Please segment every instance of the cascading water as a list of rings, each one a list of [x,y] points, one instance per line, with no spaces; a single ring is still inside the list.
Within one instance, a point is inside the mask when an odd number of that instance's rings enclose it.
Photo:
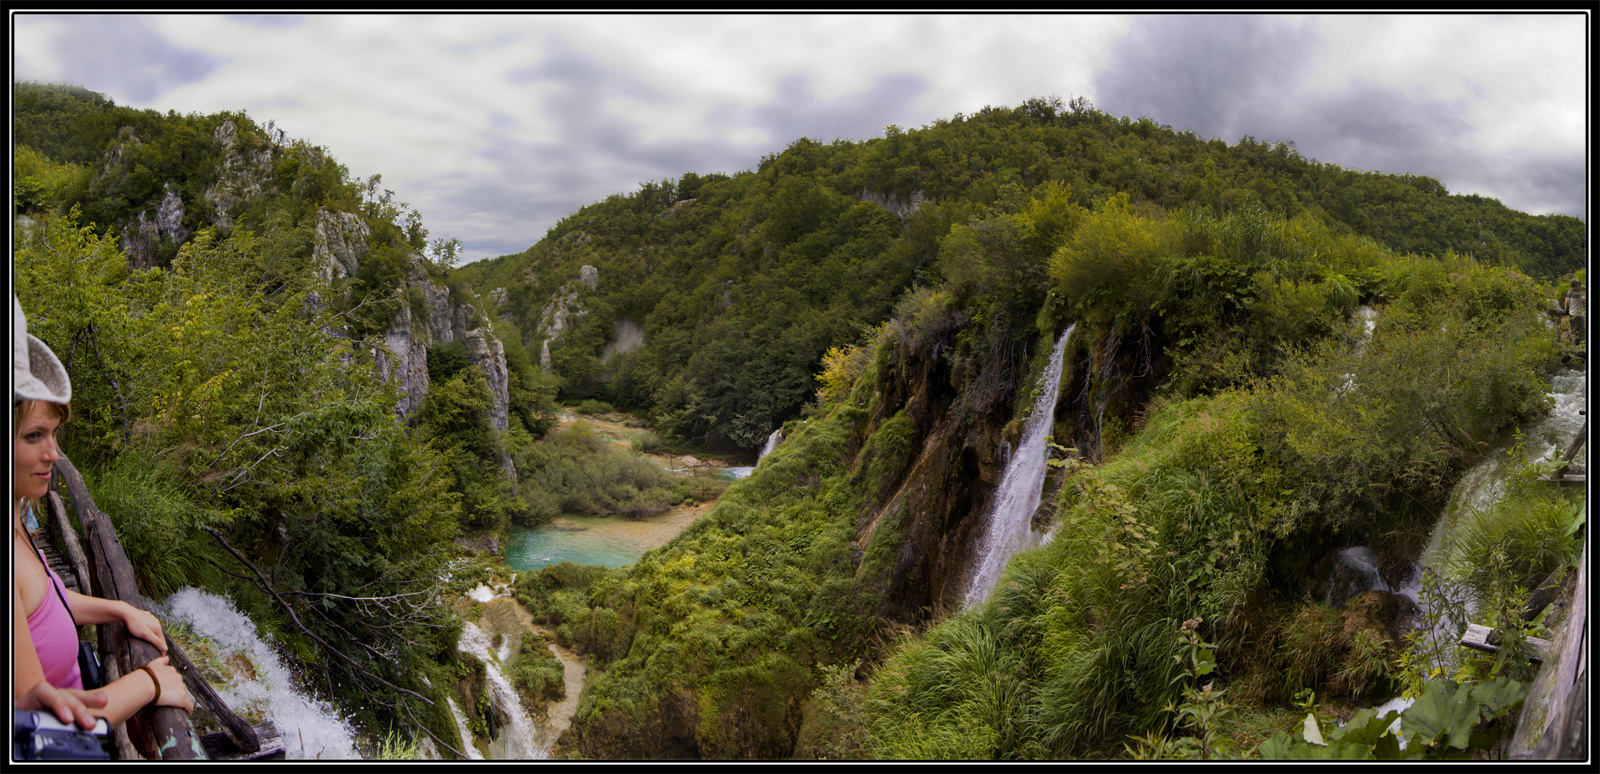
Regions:
[[[463,751],[469,760],[482,760],[483,756],[472,742],[472,732],[464,714],[452,698],[446,696],[446,701],[456,723],[463,745]]]
[[[777,447],[784,439],[782,426],[770,434],[758,456],[757,466],[759,466],[761,460]]]
[[[229,599],[192,588],[183,588],[167,599],[156,611],[163,619],[185,623],[214,647],[216,657],[230,667],[230,681],[212,686],[230,709],[243,717],[273,721],[282,737],[287,758],[308,760],[359,759],[350,725],[331,705],[307,694],[298,685],[273,648],[261,638],[254,624],[236,609]]]
[[[973,573],[969,582],[965,603],[969,608],[984,601],[998,580],[1007,562],[1018,551],[1033,545],[1038,541],[1032,530],[1032,517],[1039,504],[1047,467],[1046,442],[1050,434],[1055,404],[1059,396],[1063,353],[1075,326],[1068,327],[1056,343],[1049,365],[1042,376],[1038,397],[1026,422],[1019,445],[1005,469],[990,512],[985,534],[979,544]]]
[[[489,639],[477,625],[465,621],[457,649],[484,662],[490,696],[496,707],[507,719],[506,724],[490,742],[489,759],[549,759],[549,752],[537,744],[538,733],[520,698],[500,667],[500,659],[492,647]],[[471,746],[471,740],[465,737],[462,742]]]
[[[1391,587],[1380,574],[1377,555],[1369,548],[1364,546],[1355,546],[1344,549],[1336,556],[1336,560],[1341,564],[1361,574],[1366,580],[1366,586],[1368,590],[1380,590],[1386,592],[1392,592]]]
[[[1502,497],[1506,478],[1525,464],[1554,458],[1562,454],[1584,422],[1583,410],[1587,404],[1586,374],[1580,371],[1564,370],[1552,377],[1550,396],[1555,403],[1549,413],[1525,426],[1520,437],[1524,452],[1518,460],[1508,456],[1513,440],[1502,444],[1466,473],[1452,492],[1445,513],[1438,522],[1417,564],[1438,569],[1448,560],[1453,534],[1470,520],[1490,511]],[[1401,592],[1405,593],[1412,587],[1409,583]]]

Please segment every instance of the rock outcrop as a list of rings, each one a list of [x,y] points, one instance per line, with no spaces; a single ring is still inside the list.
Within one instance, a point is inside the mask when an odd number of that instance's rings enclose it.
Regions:
[[[387,380],[398,380],[401,396],[395,410],[400,418],[409,417],[419,410],[429,388],[429,377],[427,367],[427,345],[425,339],[414,334],[414,320],[409,305],[403,305],[385,336],[383,349],[373,351],[374,359],[379,376]]]
[[[348,212],[335,212],[324,209],[318,211],[313,252],[313,265],[322,284],[326,285],[355,275],[361,261],[367,254],[371,230],[357,214]]]
[[[863,201],[877,204],[896,216],[904,223],[919,207],[927,201],[925,194],[921,191],[913,191],[909,198],[904,199],[863,189],[859,197]]]
[[[550,348],[572,324],[588,312],[579,301],[580,285],[593,289],[598,287],[599,279],[598,270],[589,264],[580,268],[578,283],[569,282],[554,294],[550,303],[545,306],[540,316],[537,333],[541,340],[540,351],[540,367],[546,373],[550,373],[552,366]]]
[[[122,246],[130,265],[139,268],[148,268],[156,264],[161,244],[175,245],[184,242],[191,235],[182,224],[185,213],[181,199],[173,190],[170,182],[163,187],[163,197],[156,209],[155,219],[150,219],[148,211],[140,212],[136,221],[123,231]]]
[[[233,214],[246,202],[261,195],[264,182],[268,180],[273,171],[272,144],[266,141],[248,150],[245,143],[239,142],[238,129],[232,120],[225,120],[214,132],[213,139],[223,150],[223,159],[218,179],[204,193],[205,200],[212,206],[210,218],[213,224],[223,231],[231,230]]]

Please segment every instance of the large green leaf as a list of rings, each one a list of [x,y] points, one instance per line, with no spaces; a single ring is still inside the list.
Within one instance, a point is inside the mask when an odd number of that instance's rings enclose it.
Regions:
[[[1379,717],[1373,709],[1364,708],[1357,711],[1344,725],[1329,732],[1327,737],[1330,744],[1336,740],[1354,744],[1375,745],[1383,738],[1393,736],[1387,732],[1398,716],[1398,711],[1391,711]]]
[[[1481,719],[1487,721],[1502,717],[1515,711],[1527,694],[1528,686],[1504,676],[1477,685],[1472,687],[1472,699],[1481,706]]]
[[[1453,680],[1444,679],[1429,683],[1423,693],[1402,715],[1404,727],[1418,733],[1422,741],[1428,745],[1443,743],[1456,748],[1466,748],[1472,729],[1479,717],[1479,704],[1472,700],[1471,690],[1461,690]]]

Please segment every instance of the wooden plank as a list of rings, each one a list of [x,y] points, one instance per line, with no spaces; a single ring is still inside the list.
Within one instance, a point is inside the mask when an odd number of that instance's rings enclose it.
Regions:
[[[1580,559],[1574,594],[1549,702],[1550,714],[1532,756],[1539,759],[1582,758],[1588,729],[1587,695],[1586,598],[1588,546],[1587,541]]]
[[[233,743],[229,735],[221,732],[204,735],[200,740],[209,760],[230,760],[235,761],[258,760],[283,760],[286,756],[286,750],[281,735],[274,724],[269,721],[252,728],[252,734],[261,741],[257,750],[249,752],[238,749]]]
[[[131,565],[108,517],[96,508],[80,476],[68,458],[64,454],[56,461],[56,468],[66,484],[84,528],[95,586],[103,598],[121,600],[140,610],[148,611],[148,606],[139,592]],[[129,720],[129,733],[134,745],[146,759],[180,760],[203,759],[204,755],[187,713],[179,707],[144,707]],[[101,624],[102,630],[111,629],[113,648],[110,653],[124,675],[161,655],[156,646],[136,637],[126,636],[126,627],[119,623]],[[149,735],[141,731],[148,727]]]
[[[1489,627],[1477,624],[1469,623],[1460,640],[1459,645],[1487,652],[1498,652],[1500,639],[1496,632]],[[1556,645],[1551,641],[1528,636],[1525,641],[1531,648],[1530,660],[1538,664],[1556,653]]]
[[[1539,480],[1557,484],[1561,486],[1586,486],[1586,472],[1567,472],[1563,474],[1548,473],[1539,475]]]

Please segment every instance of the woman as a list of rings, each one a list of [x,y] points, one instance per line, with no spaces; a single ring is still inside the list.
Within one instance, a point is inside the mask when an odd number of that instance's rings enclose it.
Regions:
[[[70,416],[70,382],[58,359],[42,341],[26,333],[26,319],[14,295],[13,364],[14,386],[13,558],[14,706],[24,709],[51,709],[63,723],[76,721],[88,728],[96,716],[117,726],[146,704],[194,709],[181,676],[163,655],[96,692],[83,692],[77,662],[77,624],[123,622],[131,635],[147,640],[164,653],[167,647],[158,618],[125,602],[90,597],[66,589],[30,541],[23,519],[24,502],[36,503],[47,493],[53,464],[60,457],[55,432]]]

